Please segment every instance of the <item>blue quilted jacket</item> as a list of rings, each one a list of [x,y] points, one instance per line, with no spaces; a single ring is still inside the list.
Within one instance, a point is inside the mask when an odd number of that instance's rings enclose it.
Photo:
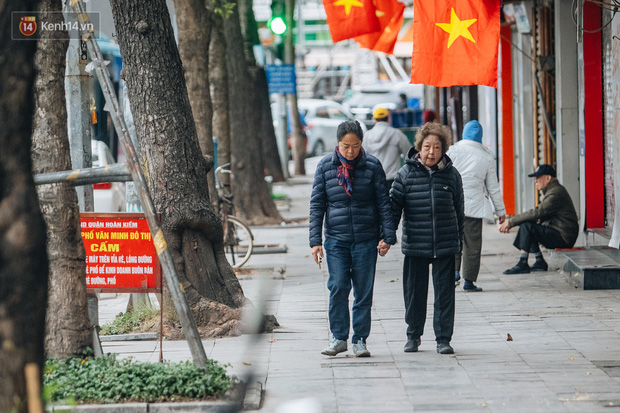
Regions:
[[[354,168],[353,172],[354,182],[352,186],[351,197],[346,193],[344,187],[338,184],[338,168],[341,164],[335,151],[321,160],[316,169],[310,203],[310,225],[309,229],[310,247],[322,245],[322,230],[324,226],[325,237],[347,242],[354,243],[383,239],[387,243],[393,245],[396,241],[394,220],[392,216],[385,175],[382,166],[378,159],[364,152]]]

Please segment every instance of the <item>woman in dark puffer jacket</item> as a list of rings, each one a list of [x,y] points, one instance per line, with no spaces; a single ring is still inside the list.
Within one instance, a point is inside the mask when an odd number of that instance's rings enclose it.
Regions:
[[[337,132],[338,146],[332,154],[325,157],[317,164],[310,203],[310,245],[314,259],[319,265],[323,255],[322,229],[324,223],[326,256],[329,274],[328,287],[330,292],[329,309],[329,322],[333,338],[322,354],[330,356],[346,351],[350,325],[348,298],[353,286],[354,300],[352,309],[353,351],[356,357],[370,357],[365,343],[370,332],[372,301],[377,253],[383,256],[396,241],[394,225],[384,171],[378,159],[367,154],[362,149],[363,131],[357,121],[347,121],[339,125]]]
[[[454,279],[454,257],[460,252],[462,244],[464,216],[464,201],[461,177],[446,153],[452,141],[449,129],[445,126],[435,123],[427,123],[417,131],[414,147],[408,153],[405,165],[398,172],[390,192],[390,196],[397,225],[403,212],[402,250],[405,255],[403,271],[403,284],[408,340],[404,348],[404,352],[416,352],[421,342],[426,316],[429,274],[429,266],[431,263],[435,298],[433,324],[437,345],[437,352],[444,354],[454,354],[450,343],[453,333],[455,304]]]

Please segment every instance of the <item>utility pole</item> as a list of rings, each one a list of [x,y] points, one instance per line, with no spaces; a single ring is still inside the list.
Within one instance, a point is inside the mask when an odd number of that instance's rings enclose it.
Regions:
[[[86,42],[80,38],[71,37],[66,56],[66,66],[65,89],[68,123],[68,130],[72,169],[76,170],[92,167],[91,131],[90,102],[90,75],[85,71],[88,63],[88,58]],[[99,321],[98,314],[98,299],[96,294],[88,292],[87,297],[89,318],[93,327],[93,348],[95,355],[103,354],[98,332]],[[93,185],[85,185],[76,187],[80,212],[94,212]],[[63,7],[65,20],[68,24],[76,17],[66,2]]]

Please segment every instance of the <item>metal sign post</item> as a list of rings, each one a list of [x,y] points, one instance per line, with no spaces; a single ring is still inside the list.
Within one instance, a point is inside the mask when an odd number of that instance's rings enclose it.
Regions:
[[[288,127],[286,97],[287,94],[296,94],[296,77],[294,64],[289,64],[275,65],[271,64],[265,66],[266,75],[270,94],[279,94],[279,123],[278,130],[279,138],[280,158],[283,172],[287,178],[289,175],[288,163],[289,157],[288,134]]]
[[[92,167],[91,132],[91,121],[88,110],[89,106],[90,76],[85,69],[88,62],[87,57],[86,43],[79,38],[71,37],[66,55],[65,86],[65,94],[67,106],[68,130],[72,168],[76,170]],[[96,356],[103,354],[98,334],[99,316],[97,295],[93,293],[88,293],[87,297],[89,318],[93,327],[93,351]],[[82,212],[94,211],[93,187],[89,185],[76,187],[79,209]],[[71,9],[65,4],[63,8],[65,21],[70,23],[70,15]]]

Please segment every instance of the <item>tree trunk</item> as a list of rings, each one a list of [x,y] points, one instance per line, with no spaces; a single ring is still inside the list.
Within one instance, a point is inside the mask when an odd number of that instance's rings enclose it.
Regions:
[[[77,195],[74,187],[67,183],[38,186],[39,203],[47,226],[48,243],[47,248],[50,264],[49,292],[45,344],[47,357],[63,358],[83,354],[87,346],[92,347],[92,326],[89,320],[85,278],[85,254],[81,236]],[[70,170],[71,162],[67,126],[67,116],[64,85],[66,52],[69,42],[66,38],[67,31],[42,31],[38,44],[35,63],[38,74],[35,83],[35,105],[33,141],[32,150],[33,168],[34,174]],[[63,20],[61,0],[43,0],[42,6],[43,20],[62,25]]]
[[[36,41],[16,41],[11,38],[12,11],[22,11],[28,17],[28,11],[37,10],[38,2],[33,0],[18,1],[0,3],[0,218],[0,412],[26,413],[29,409],[38,412],[42,411],[41,398],[46,306],[47,302],[48,266],[46,247],[45,225],[39,206],[32,174],[32,166],[30,153],[33,110],[33,86],[35,77],[34,60]]]
[[[185,72],[185,80],[193,114],[199,143],[203,154],[209,157],[208,162],[213,162],[214,152],[212,125],[213,110],[211,102],[208,79],[209,65],[209,46],[211,34],[211,12],[206,9],[204,0],[175,0],[175,11],[178,30],[178,47]],[[209,193],[210,198],[217,206],[217,196],[213,168],[208,172]]]
[[[235,6],[229,18],[225,19],[224,24],[227,49],[228,70],[230,75],[229,95],[232,139],[231,152],[233,179],[233,193],[238,214],[250,224],[279,224],[282,220],[270,195],[267,183],[264,179],[264,165],[262,157],[261,141],[255,132],[260,123],[260,118],[255,106],[258,101],[256,90],[252,85],[244,52],[244,47],[238,11]]]
[[[297,98],[296,94],[288,95],[289,107],[290,105],[292,151],[295,168],[295,175],[305,175],[305,166],[306,144],[301,128],[301,121],[298,109]],[[285,63],[295,65],[295,50],[293,34],[293,20],[294,16],[295,0],[285,0],[286,5],[285,10],[286,23],[288,28],[285,37]]]
[[[292,149],[295,168],[295,175],[305,175],[305,166],[306,144],[304,136],[301,132],[301,121],[298,107],[297,96],[296,94],[288,95],[289,104],[291,108],[291,124],[293,148]]]
[[[211,40],[209,46],[209,53],[210,57],[209,66],[209,82],[213,105],[213,134],[217,140],[217,147],[218,167],[231,162],[231,142],[229,100],[228,93],[229,83],[226,59],[226,46],[223,28],[223,19],[221,15],[214,13]],[[221,184],[230,187],[230,174],[221,174],[217,177]]]
[[[261,141],[262,155],[266,174],[271,175],[274,181],[279,182],[285,181],[285,179],[280,160],[275,132],[273,125],[273,118],[271,110],[271,105],[266,74],[263,68],[257,65],[254,55],[253,46],[260,44],[257,25],[253,9],[253,0],[244,0],[239,3],[239,8],[242,30],[244,34],[246,59],[253,86],[258,99],[255,103],[254,110],[259,111],[260,125],[257,129]]]
[[[270,98],[265,70],[261,67],[255,66],[256,67],[250,68],[253,80],[257,90],[259,100],[256,107],[260,109],[261,124],[262,148],[262,153],[267,173],[272,176],[275,182],[283,182],[285,179],[280,160],[279,154],[273,121]]]
[[[193,311],[201,333],[206,335],[205,328],[223,334],[239,334],[240,307],[246,302],[241,287],[224,254],[222,225],[209,200],[205,177],[209,168],[200,149],[184,79],[181,61],[175,42],[169,15],[164,1],[137,0],[129,2],[122,0],[111,0],[112,12],[123,61],[125,77],[148,182],[156,210],[162,214],[164,235],[176,265],[180,280]]]

